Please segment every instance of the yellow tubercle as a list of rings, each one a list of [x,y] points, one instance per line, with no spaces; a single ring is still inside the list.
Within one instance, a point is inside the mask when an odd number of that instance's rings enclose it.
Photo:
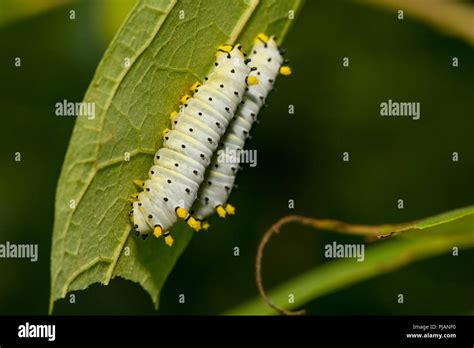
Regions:
[[[187,95],[182,96],[180,100],[181,103],[184,104],[190,99],[190,96],[186,94]]]
[[[259,41],[261,41],[265,43],[268,42],[269,38],[265,33],[259,33],[256,37],[254,41],[254,44],[258,42]]]
[[[225,208],[225,211],[230,215],[234,215],[235,213],[235,207],[230,204],[227,204]]]
[[[192,217],[190,217],[187,222],[190,227],[196,231],[199,231],[200,229],[200,222],[195,219]]]
[[[172,246],[174,241],[172,237],[169,235],[165,237],[165,243],[170,247]]]
[[[248,76],[246,80],[247,84],[250,85],[255,85],[259,83],[258,79],[254,76]]]
[[[198,81],[197,81],[190,87],[190,91],[192,92],[196,92],[194,91],[201,86],[201,83]]]
[[[216,211],[219,217],[224,218],[225,218],[226,214],[226,210],[220,205],[216,208]]]
[[[177,113],[178,112],[174,111],[170,113],[170,120],[173,121],[174,121],[175,117],[176,119]]]
[[[287,76],[291,74],[292,72],[291,68],[288,66],[281,66],[279,71],[281,75]]]
[[[178,207],[176,210],[176,214],[178,218],[184,219],[187,215],[187,213],[185,209],[181,207]]]
[[[218,50],[223,52],[230,53],[232,51],[233,47],[232,45],[228,44],[223,44],[225,45],[220,45],[218,48]]]
[[[144,186],[144,181],[142,180],[135,179],[137,180],[133,180],[133,183],[137,186],[141,188]]]
[[[167,128],[163,130],[162,135],[165,136],[171,131],[169,130],[171,129]]]
[[[208,222],[207,221],[203,221],[202,224],[201,223],[203,229],[207,231],[210,226]]]
[[[162,228],[160,226],[156,226],[158,227],[155,227],[153,233],[155,237],[159,238],[162,234]]]
[[[132,194],[130,197],[130,199],[134,201],[138,200],[138,193],[136,194]]]

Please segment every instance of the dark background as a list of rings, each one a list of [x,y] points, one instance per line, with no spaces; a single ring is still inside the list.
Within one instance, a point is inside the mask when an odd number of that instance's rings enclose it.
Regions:
[[[258,165],[240,173],[231,201],[237,208],[237,216],[221,221],[211,219],[212,229],[195,237],[177,264],[163,290],[159,314],[219,314],[257,295],[254,278],[254,261],[257,244],[263,232],[277,219],[290,213],[369,224],[409,221],[473,203],[474,146],[472,141],[474,125],[474,56],[473,47],[410,18],[396,20],[396,11],[367,7],[351,1],[308,1],[285,41],[294,73],[290,78],[279,78],[276,90],[269,99],[269,107],[263,110],[247,147],[258,150]],[[0,314],[45,314],[48,310],[50,251],[56,185],[75,119],[55,116],[55,102],[81,100],[106,47],[131,1],[117,2],[119,7],[102,0],[78,2],[0,26],[0,98],[2,118],[0,156],[1,164],[0,242],[39,243],[39,260],[36,264],[25,260],[0,259]],[[305,307],[311,314],[472,314],[474,251],[470,249],[464,265],[447,255],[416,263],[402,269],[319,298]],[[273,240],[266,253],[264,279],[269,288],[323,262],[323,244],[334,241],[359,242],[356,238],[295,227]],[[149,296],[137,284],[116,278],[108,287],[96,284],[76,295],[76,305],[60,300],[55,307],[56,314],[156,314]],[[421,119],[379,117],[379,104],[387,100],[421,102]],[[186,292],[186,305],[179,305],[177,293]],[[397,293],[405,293],[406,304],[396,304]],[[22,68],[15,68],[13,63],[16,56],[22,56]],[[350,68],[342,68],[342,57],[350,57]],[[69,21],[69,9],[76,9],[76,21]],[[452,151],[459,152],[460,162],[451,162]],[[454,56],[459,58],[460,66],[453,69],[451,61]],[[396,201],[402,198],[406,209],[397,209]],[[288,104],[295,105],[295,115],[288,115]],[[295,199],[295,210],[288,209],[288,199]],[[342,154],[350,152],[350,162],[342,162]],[[13,161],[17,150],[22,154],[22,162]],[[240,257],[233,257],[234,246],[240,247]]]

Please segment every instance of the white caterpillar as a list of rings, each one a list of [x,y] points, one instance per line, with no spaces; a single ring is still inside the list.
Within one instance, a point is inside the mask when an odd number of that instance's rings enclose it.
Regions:
[[[179,113],[172,113],[172,129],[166,133],[163,147],[158,150],[154,159],[154,163],[149,172],[149,178],[141,184],[145,190],[133,197],[131,214],[135,231],[145,239],[152,230],[157,238],[164,234],[166,244],[172,246],[173,240],[168,230],[179,218],[186,219],[191,227],[199,229],[200,223],[190,216],[188,212],[196,198],[198,190],[204,178],[204,174],[223,134],[242,99],[247,84],[256,83],[255,78],[247,79],[250,71],[239,44],[235,47],[224,45],[219,48],[214,68],[202,85],[196,84],[193,87],[195,93],[192,99],[186,96],[182,100],[183,104]]]
[[[286,66],[282,66],[284,60],[273,37],[270,38],[264,34],[258,34],[250,57],[253,67],[250,76],[255,76],[258,80],[258,84],[248,86],[240,106],[237,111],[222,140],[218,151],[214,156],[198,194],[198,198],[193,207],[193,216],[199,221],[206,218],[216,211],[220,217],[224,217],[228,214],[234,214],[235,209],[231,204],[226,204],[239,166],[239,155],[236,159],[233,154],[239,154],[243,147],[258,113],[271,89],[278,74],[289,75],[292,71]],[[207,222],[203,222],[202,226],[205,230],[209,226]]]

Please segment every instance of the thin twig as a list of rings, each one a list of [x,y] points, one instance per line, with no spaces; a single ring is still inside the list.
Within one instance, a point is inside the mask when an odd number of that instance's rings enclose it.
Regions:
[[[370,225],[355,225],[336,220],[324,219],[316,219],[303,216],[293,215],[283,217],[279,220],[268,229],[263,236],[258,246],[255,265],[256,271],[256,281],[259,293],[265,303],[280,313],[286,315],[301,315],[305,314],[305,310],[291,311],[277,305],[270,300],[266,294],[263,285],[261,273],[263,252],[272,235],[279,233],[282,226],[291,222],[295,222],[318,229],[329,230],[349,234],[365,236],[372,240],[379,238],[391,237],[394,233],[402,231],[414,225],[416,222],[398,224]]]

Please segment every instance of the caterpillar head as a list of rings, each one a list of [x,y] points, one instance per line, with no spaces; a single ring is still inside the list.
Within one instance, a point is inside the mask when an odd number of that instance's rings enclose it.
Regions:
[[[252,71],[251,75],[255,76],[260,81],[261,74],[269,76],[275,76],[279,73],[285,75],[289,75],[292,71],[287,67],[282,67],[284,60],[274,36],[268,36],[264,34],[260,34],[255,38],[255,42],[250,56],[253,65],[259,67],[257,71],[253,70]],[[271,85],[274,81],[274,77],[267,80],[261,80],[265,84],[270,83]]]
[[[214,68],[212,73],[214,73],[220,76],[220,78],[224,77],[229,80],[245,81],[245,79],[249,73],[250,69],[247,64],[245,58],[241,45],[239,44],[234,46],[226,45],[221,45],[218,51],[216,60],[214,64]]]
[[[234,46],[225,44],[227,45],[221,45],[218,50],[216,54],[216,59],[215,66],[224,63],[230,63],[234,65],[241,64],[245,63],[245,58],[244,54],[242,50],[242,46],[239,44],[234,45]]]

